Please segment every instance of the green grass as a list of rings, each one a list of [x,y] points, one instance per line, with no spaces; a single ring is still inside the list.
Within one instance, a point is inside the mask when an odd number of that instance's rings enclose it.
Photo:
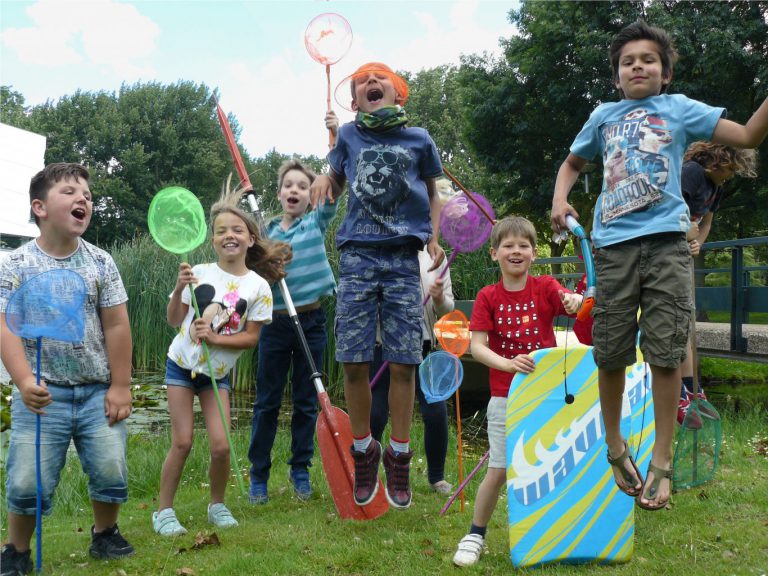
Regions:
[[[169,444],[168,432],[129,437],[130,502],[123,507],[120,519],[121,529],[138,551],[134,557],[120,561],[98,562],[87,556],[91,518],[83,475],[75,457],[69,460],[57,493],[54,514],[44,520],[45,573],[57,575],[141,575],[174,575],[189,567],[198,575],[233,574],[370,574],[393,575],[454,573],[450,562],[456,545],[469,526],[477,482],[470,484],[466,509],[462,513],[457,502],[445,517],[438,517],[443,499],[429,490],[419,448],[414,459],[414,505],[406,511],[391,511],[374,522],[341,521],[336,515],[319,463],[311,470],[315,494],[307,504],[294,499],[287,480],[288,430],[281,426],[274,453],[269,505],[254,507],[238,495],[233,482],[226,499],[241,525],[236,529],[216,531],[222,545],[192,549],[197,532],[211,532],[206,520],[207,486],[207,447],[203,433],[199,431],[175,505],[179,517],[191,533],[175,539],[163,539],[152,532],[150,517],[155,508],[160,466]],[[535,573],[573,575],[596,571],[613,575],[764,574],[768,568],[768,460],[766,456],[768,419],[764,411],[752,410],[735,415],[725,408],[723,423],[724,437],[721,466],[715,480],[704,486],[674,495],[671,510],[657,513],[637,512],[634,558],[627,564],[611,567],[549,566]],[[489,529],[488,550],[477,567],[461,572],[473,574],[506,574],[513,571],[508,554],[505,499],[497,508]],[[472,467],[486,447],[480,442],[467,447],[465,470]],[[241,430],[235,433],[238,455],[246,455],[247,431]],[[456,479],[455,457],[449,457],[448,478]],[[414,445],[421,446],[421,426],[414,426]]]

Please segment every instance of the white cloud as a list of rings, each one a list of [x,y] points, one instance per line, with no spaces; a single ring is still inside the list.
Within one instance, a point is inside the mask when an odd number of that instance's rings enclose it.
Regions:
[[[83,3],[64,2],[55,0],[39,0],[25,11],[34,24],[26,28],[9,28],[4,31],[2,41],[5,47],[14,51],[22,63],[52,68],[64,65],[96,65],[105,72],[117,75],[134,77],[152,72],[152,68],[146,63],[155,50],[160,28],[150,19],[139,12],[135,6],[107,0]]]
[[[273,147],[284,153],[314,154],[323,158],[328,150],[327,132],[324,128],[326,82],[323,66],[311,60],[305,52],[286,51],[256,69],[245,61],[227,68],[229,92],[222,94],[222,105],[227,112],[234,112],[243,128],[240,140],[252,156],[262,156]],[[486,52],[499,53],[498,38],[512,35],[515,28],[507,21],[496,23],[493,29],[484,28],[477,21],[478,0],[456,0],[450,7],[447,27],[443,27],[432,13],[416,12],[412,15],[421,23],[421,33],[402,45],[375,46],[365,34],[356,32],[350,51],[338,64],[331,66],[332,106],[343,123],[353,119],[353,114],[339,106],[334,93],[338,84],[364,62],[385,60],[393,69],[415,72],[445,64],[459,64],[460,55]],[[347,93],[340,93],[340,97],[346,103]]]

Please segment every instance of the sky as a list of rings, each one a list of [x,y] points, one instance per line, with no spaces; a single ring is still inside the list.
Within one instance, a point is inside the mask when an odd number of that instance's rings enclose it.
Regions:
[[[343,123],[354,117],[332,98],[337,84],[364,62],[381,61],[396,70],[414,72],[444,64],[459,64],[460,54],[500,53],[499,39],[511,36],[515,30],[506,16],[517,3],[512,0],[351,1],[331,0],[196,0],[154,0],[132,1],[98,0],[1,0],[0,5],[0,83],[22,94],[30,107],[79,91],[118,91],[121,85],[155,81],[170,85],[180,80],[202,83],[218,91],[220,103],[225,112],[234,114],[242,129],[240,141],[252,157],[261,157],[273,148],[282,153],[325,156],[329,142],[324,123],[327,89],[325,66],[312,59],[304,44],[305,30],[316,15],[332,12],[345,17],[352,31],[351,47],[341,60],[330,66],[332,105]]]

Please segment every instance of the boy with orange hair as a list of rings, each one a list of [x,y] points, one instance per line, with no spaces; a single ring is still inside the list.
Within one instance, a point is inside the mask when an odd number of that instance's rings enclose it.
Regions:
[[[336,359],[344,364],[344,383],[353,436],[352,454],[355,462],[354,500],[360,506],[368,505],[376,495],[382,448],[372,437],[370,428],[371,394],[369,386],[369,368],[376,342],[376,326],[381,323],[382,358],[390,363],[390,383],[389,404],[392,421],[390,441],[384,453],[387,498],[394,508],[408,508],[412,498],[409,477],[409,465],[413,454],[409,442],[415,390],[415,366],[421,362],[422,342],[422,311],[418,252],[426,245],[435,270],[445,257],[438,243],[439,202],[434,181],[443,171],[435,144],[425,129],[406,126],[407,119],[402,106],[408,99],[408,84],[383,63],[367,63],[349,77],[352,97],[351,109],[358,114],[353,122],[339,128],[336,145],[329,154],[330,173],[318,177],[311,186],[312,206],[335,201],[341,194],[347,179],[350,183],[347,213],[337,232],[337,245],[340,251],[339,278],[336,318]]]

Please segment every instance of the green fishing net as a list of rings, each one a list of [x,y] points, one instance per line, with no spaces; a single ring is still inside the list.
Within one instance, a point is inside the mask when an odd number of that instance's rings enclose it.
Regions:
[[[153,239],[164,249],[175,254],[186,254],[191,252],[205,241],[207,230],[204,210],[200,202],[192,192],[182,187],[167,187],[158,192],[154,197],[150,205],[148,213],[148,226]]]
[[[695,487],[703,484],[712,479],[718,467],[721,443],[721,423],[719,415],[711,403],[701,398],[692,398],[685,418],[678,432],[673,464],[673,485],[676,490]]]

